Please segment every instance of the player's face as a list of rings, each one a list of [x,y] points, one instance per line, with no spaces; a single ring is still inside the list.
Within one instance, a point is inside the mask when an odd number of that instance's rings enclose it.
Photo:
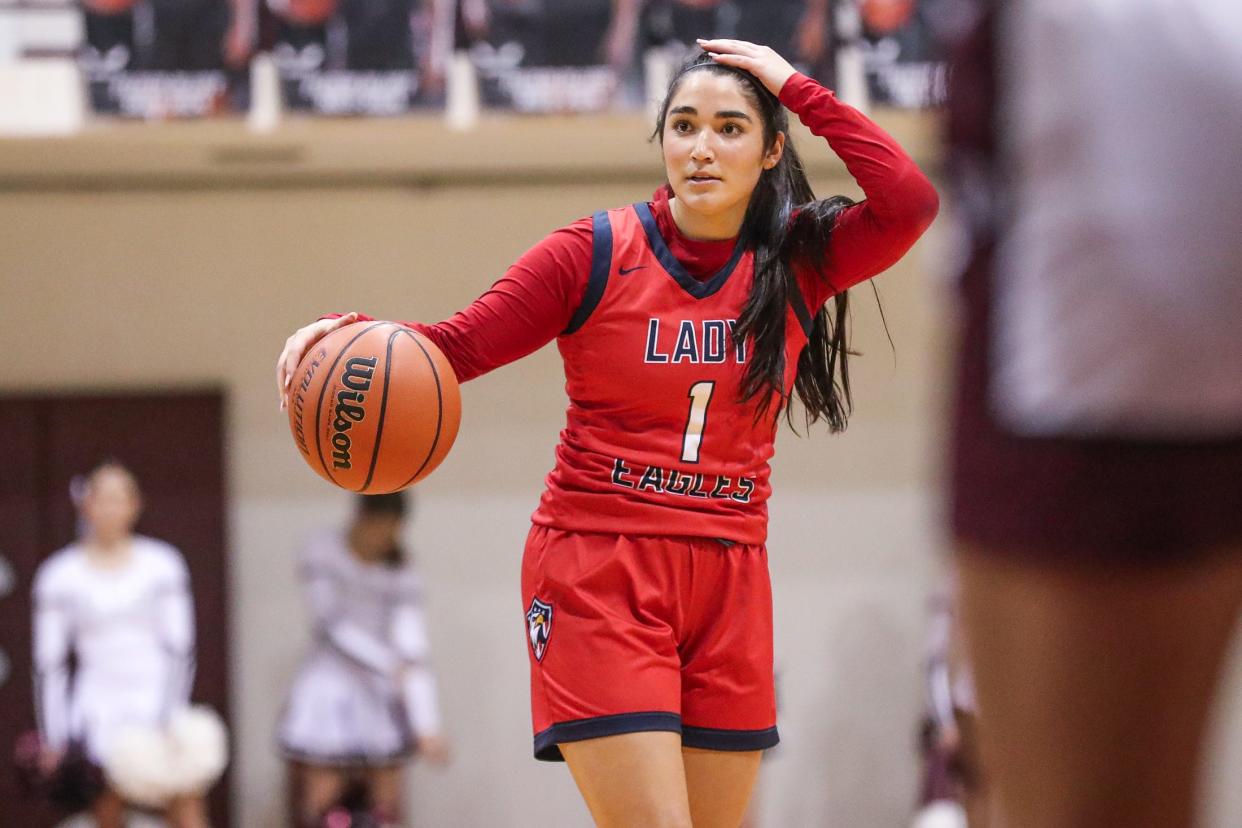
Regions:
[[[662,136],[662,147],[668,180],[681,207],[711,227],[732,228],[731,236],[740,228],[751,195],[764,169],[775,165],[783,147],[784,136],[780,135],[772,148],[766,147],[761,115],[743,92],[741,82],[733,77],[710,71],[691,71],[682,80],[670,101]]]
[[[132,531],[141,510],[141,499],[134,481],[129,475],[120,470],[104,469],[94,474],[82,503],[82,514],[89,528],[91,537],[101,543],[110,544],[126,538]]]
[[[353,547],[360,557],[369,561],[379,560],[396,546],[401,527],[401,518],[392,515],[370,514],[361,516],[356,520],[351,538]]]

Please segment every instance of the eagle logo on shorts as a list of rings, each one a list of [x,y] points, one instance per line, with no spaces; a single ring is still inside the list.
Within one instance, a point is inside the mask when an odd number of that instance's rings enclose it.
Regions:
[[[546,651],[550,637],[553,612],[553,607],[549,604],[545,603],[534,597],[526,614],[528,625],[528,634],[533,654],[537,661],[541,661]]]

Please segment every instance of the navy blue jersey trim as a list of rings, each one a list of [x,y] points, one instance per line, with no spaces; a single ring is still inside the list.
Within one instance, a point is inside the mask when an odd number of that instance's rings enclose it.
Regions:
[[[586,289],[581,303],[575,312],[562,335],[572,334],[581,328],[598,305],[605,291],[611,269],[613,244],[612,229],[607,213],[601,210],[592,216],[592,264]]]
[[[807,306],[805,298],[800,287],[795,283],[790,295],[790,303],[803,331],[805,336],[810,339],[813,327],[813,318]]]
[[[724,751],[749,751],[769,749],[776,746],[780,740],[776,726],[763,730],[731,730],[682,726],[682,746],[702,749]]]
[[[535,735],[534,740],[534,757],[541,761],[565,761],[557,744],[628,733],[658,731],[682,732],[681,722],[679,714],[666,712],[638,712],[603,716],[558,723]]]
[[[656,220],[647,203],[636,203],[632,207],[643,226],[650,247],[664,269],[673,278],[693,297],[701,299],[712,295],[721,289],[738,264],[744,251],[740,242],[735,246],[732,256],[719,271],[706,281],[698,281],[688,273],[668,248],[667,244],[659,232]]]

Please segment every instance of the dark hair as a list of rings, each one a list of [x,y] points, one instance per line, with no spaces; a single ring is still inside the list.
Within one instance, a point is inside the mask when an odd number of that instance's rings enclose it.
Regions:
[[[391,516],[404,519],[408,511],[408,502],[404,492],[394,492],[392,493],[371,495],[361,494],[357,496],[357,508],[359,515]]]
[[[371,495],[361,494],[357,497],[357,514],[359,518],[370,517],[392,517],[399,520],[405,518],[409,512],[409,503],[405,492],[394,492],[392,493]],[[399,567],[407,563],[408,555],[398,541],[386,552],[381,560],[386,566]]]
[[[784,392],[785,326],[791,300],[799,289],[794,272],[794,262],[823,274],[826,263],[824,247],[840,210],[854,202],[843,195],[817,201],[789,135],[788,115],[778,99],[750,73],[715,62],[706,52],[700,52],[688,59],[671,83],[659,113],[653,137],[661,141],[669,106],[684,77],[691,71],[705,71],[737,78],[743,93],[762,117],[765,149],[770,149],[782,131],[786,136],[782,157],[774,167],[763,171],[752,194],[742,223],[739,242],[754,252],[754,283],[733,335],[740,345],[750,336],[754,341],[753,353],[742,382],[742,399],[758,399],[756,418],[763,417],[777,400],[773,418],[785,411],[792,427],[791,395]],[[834,433],[844,429],[853,406],[848,371],[848,291],[833,295],[831,314],[826,304],[815,313],[808,343],[799,355],[794,390],[804,406],[807,427],[823,417]]]
[[[130,485],[135,496],[141,497],[141,489],[136,476],[125,464],[115,457],[107,457],[83,476],[77,478],[78,483],[71,483],[71,495],[74,486],[78,487],[78,496],[83,495],[89,491],[103,474],[110,473],[120,475]]]

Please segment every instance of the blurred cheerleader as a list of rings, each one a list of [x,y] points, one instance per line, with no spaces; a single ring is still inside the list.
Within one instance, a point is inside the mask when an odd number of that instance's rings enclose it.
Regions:
[[[922,735],[923,780],[919,811],[913,824],[914,828],[985,828],[994,822],[988,792],[978,762],[977,711],[972,670],[966,655],[958,609],[958,586],[954,571],[950,570],[930,599],[927,648],[925,663],[926,716]]]
[[[162,809],[169,823],[177,828],[199,828],[208,824],[202,795],[223,769],[225,754],[223,728],[214,714],[187,709],[194,673],[194,621],[188,574],[182,555],[170,544],[132,533],[143,503],[137,481],[126,467],[111,461],[96,468],[85,480],[78,499],[81,539],[52,554],[38,569],[34,583],[34,667],[37,715],[43,747],[43,772],[51,774],[60,764],[83,757],[103,770],[106,784],[90,806],[99,828],[118,828],[124,824],[126,802]]]
[[[437,765],[448,761],[442,738],[433,676],[427,664],[428,644],[421,603],[421,587],[418,577],[406,563],[399,537],[407,506],[402,494],[359,496],[357,512],[348,530],[316,537],[302,554],[301,573],[314,629],[314,644],[304,659],[289,692],[278,733],[281,750],[299,776],[298,820],[305,826],[317,826],[338,805],[355,778],[364,781],[373,822],[380,825],[401,824],[401,768],[416,752]]]

